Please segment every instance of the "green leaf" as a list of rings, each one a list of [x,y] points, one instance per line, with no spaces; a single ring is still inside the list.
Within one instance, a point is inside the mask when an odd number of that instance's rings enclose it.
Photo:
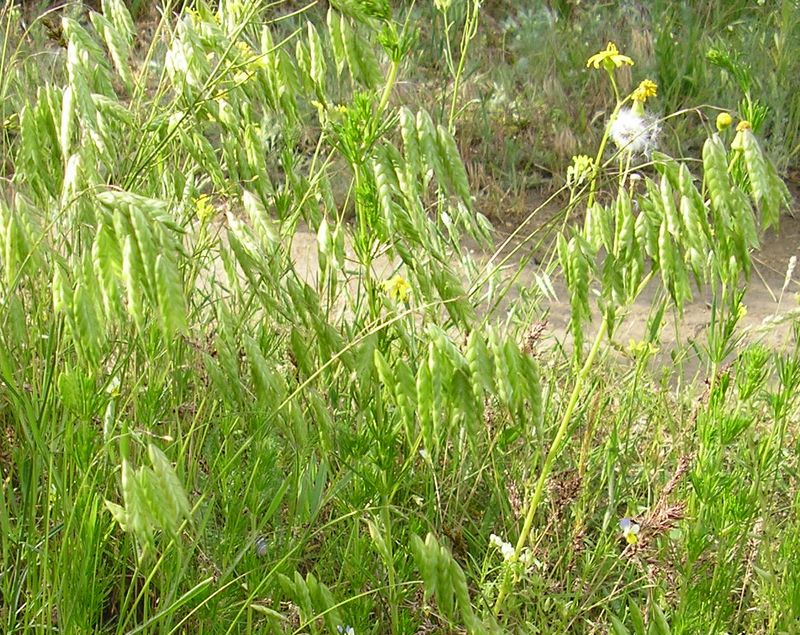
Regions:
[[[671,631],[665,615],[656,602],[651,602],[651,618],[656,627],[657,635],[671,635]]]
[[[613,632],[614,630],[615,635],[630,635],[630,631],[625,627],[621,620],[612,613],[609,613],[609,618],[612,624]]]

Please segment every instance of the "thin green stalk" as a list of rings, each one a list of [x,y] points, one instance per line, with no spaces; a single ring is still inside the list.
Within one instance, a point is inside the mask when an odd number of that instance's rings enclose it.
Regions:
[[[591,349],[578,375],[566,409],[562,418],[554,439],[549,449],[540,473],[533,496],[529,502],[522,531],[516,544],[513,556],[509,564],[517,562],[523,549],[527,543],[532,527],[534,518],[544,492],[544,488],[555,461],[561,450],[584,384],[587,378],[607,333],[607,321],[603,320],[596,335]],[[509,565],[505,570],[499,593],[493,609],[494,615],[499,615],[504,601],[510,589],[511,581],[511,568]]]
[[[386,83],[384,87],[380,101],[377,108],[377,113],[379,117],[383,112],[387,105],[398,75],[400,65],[400,61],[393,60],[390,65],[389,72]]]
[[[394,562],[393,536],[391,525],[391,515],[389,507],[390,501],[387,499],[381,509],[381,513],[385,530],[385,538],[388,560],[386,564],[387,571],[388,595],[392,635],[398,635],[400,622],[397,592],[397,583]]]
[[[466,20],[462,38],[459,62],[454,77],[454,84],[448,120],[448,129],[452,134],[454,131],[454,125],[456,108],[461,79],[470,43],[477,31],[479,4],[475,2],[472,10]]]

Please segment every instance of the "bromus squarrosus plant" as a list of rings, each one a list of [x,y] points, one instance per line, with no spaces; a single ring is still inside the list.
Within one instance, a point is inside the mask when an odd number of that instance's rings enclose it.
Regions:
[[[755,250],[792,202],[762,143],[769,119],[746,60],[716,48],[709,63],[739,82],[745,100],[735,109],[693,108],[663,115],[657,105],[676,96],[667,71],[649,76],[614,44],[573,65],[587,87],[600,75],[610,100],[595,150],[582,147],[547,200],[495,248],[500,209],[489,209],[469,132],[498,96],[481,93],[485,6],[473,1],[401,5],[381,0],[297,4],[236,0],[153,4],[103,0],[93,10],[74,3],[38,15],[29,7],[7,2],[0,14],[0,631],[123,633],[595,633],[793,632],[800,590],[796,475],[798,355],[791,265],[765,324],[754,324],[747,310]],[[662,143],[696,116],[697,152],[665,153]],[[701,329],[679,334],[694,297],[709,303]],[[561,27],[570,2],[524,18]],[[538,215],[553,205],[561,208],[545,223]],[[505,28],[511,55],[522,46]],[[793,28],[788,4],[780,33]],[[781,347],[758,335],[780,334]],[[497,65],[491,81],[506,81]]]

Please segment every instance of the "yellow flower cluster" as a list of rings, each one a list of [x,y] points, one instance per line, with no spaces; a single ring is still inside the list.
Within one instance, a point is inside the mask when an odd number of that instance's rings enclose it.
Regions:
[[[255,72],[259,69],[266,68],[267,64],[263,55],[257,54],[247,43],[240,40],[235,43],[235,46],[247,70],[251,72]]]
[[[383,283],[384,290],[393,300],[405,303],[410,296],[411,288],[405,278],[404,278],[398,274]]]
[[[203,224],[214,218],[215,212],[210,195],[204,194],[199,196],[194,200],[195,212],[198,218]]]
[[[657,84],[648,79],[644,79],[632,93],[632,98],[635,102],[644,103],[646,102],[648,98],[657,96]]]

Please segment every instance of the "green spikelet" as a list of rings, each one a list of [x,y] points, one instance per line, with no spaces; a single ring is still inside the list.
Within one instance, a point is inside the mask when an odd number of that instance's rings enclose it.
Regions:
[[[446,187],[447,181],[447,174],[438,145],[436,129],[429,114],[423,110],[417,112],[416,123],[417,135],[421,152],[428,166],[432,169],[441,187]]]
[[[101,342],[104,338],[105,332],[101,330],[101,324],[97,314],[97,305],[88,288],[83,282],[79,281],[75,287],[73,297],[73,308],[74,322],[77,332],[73,334],[79,344],[79,348],[83,353],[88,363],[95,366],[98,362],[100,354]]]
[[[466,355],[468,366],[470,371],[473,394],[477,400],[482,402],[485,394],[491,394],[494,389],[494,373],[492,360],[485,342],[481,334],[475,329],[470,334],[467,345]]]
[[[416,179],[422,172],[422,154],[417,130],[416,117],[407,107],[404,106],[399,109],[399,123],[401,135],[403,142],[403,152],[405,160],[405,164],[413,182],[416,183]]]
[[[168,253],[162,253],[157,256],[155,265],[156,287],[159,311],[159,315],[164,333],[169,337],[179,333],[185,333],[187,326],[186,319],[185,296],[177,266]]]
[[[433,411],[434,405],[432,381],[430,368],[426,358],[419,366],[416,377],[416,393],[417,411],[425,449],[429,452],[433,452],[434,448],[434,434]]]
[[[747,129],[737,133],[741,138],[741,144],[751,188],[751,195],[761,215],[761,222],[764,229],[778,225],[781,213],[784,209],[788,209],[790,198],[787,187],[777,174],[774,168],[764,154],[752,130]]]
[[[438,125],[437,130],[437,151],[439,155],[439,162],[444,166],[449,186],[466,206],[468,210],[472,210],[472,198],[467,174],[454,138],[444,126]]]
[[[326,18],[331,45],[337,76],[341,75],[347,62],[342,25],[343,16],[335,11],[329,7]]]
[[[712,210],[715,215],[714,224],[723,226],[727,232],[732,228],[735,201],[731,193],[733,189],[728,172],[728,160],[724,145],[718,135],[714,135],[705,141],[702,154],[705,180],[707,186]]]
[[[122,280],[126,291],[128,312],[131,314],[138,329],[143,332],[145,323],[145,301],[144,292],[145,276],[135,250],[133,238],[128,234],[124,240],[122,252]]]

